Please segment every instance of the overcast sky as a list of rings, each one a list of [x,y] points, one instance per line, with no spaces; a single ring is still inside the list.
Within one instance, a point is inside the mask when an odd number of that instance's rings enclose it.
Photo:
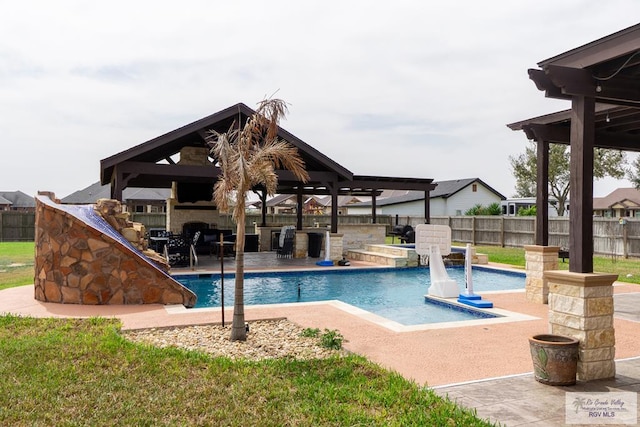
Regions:
[[[615,0],[393,1],[216,1],[18,1],[0,0],[0,134],[3,150],[0,160],[0,191],[20,190],[34,196],[38,190],[53,191],[60,198],[98,181],[100,160],[242,101],[252,108],[258,101],[274,93],[289,103],[290,115],[280,125],[355,174],[427,178],[438,180],[478,177],[509,198],[515,191],[508,157],[523,153],[527,142],[523,133],[510,131],[505,124],[571,107],[567,101],[546,99],[527,76],[527,69],[546,59],[637,23],[640,16],[640,0]],[[600,197],[629,182],[596,182],[594,194]]]

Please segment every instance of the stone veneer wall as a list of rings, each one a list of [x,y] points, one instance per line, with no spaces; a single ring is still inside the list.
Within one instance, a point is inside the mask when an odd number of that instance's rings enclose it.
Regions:
[[[171,198],[167,200],[167,229],[175,234],[182,234],[184,224],[192,222],[202,222],[208,224],[209,228],[213,229],[217,228],[217,224],[219,220],[219,214],[213,202],[179,203],[176,198]],[[180,208],[176,209],[177,205]]]
[[[525,293],[527,301],[544,304],[548,304],[548,281],[544,276],[545,271],[558,269],[558,261],[559,247],[552,246],[525,245],[525,268],[526,272],[525,287]]]
[[[337,259],[341,259],[342,253],[346,253],[349,249],[364,249],[367,244],[384,244],[386,235],[386,226],[383,224],[346,224],[338,226],[338,232],[342,234],[342,247],[340,255]]]
[[[343,246],[343,241],[344,235],[339,233],[330,233],[330,253],[329,259],[336,262],[342,259],[344,253]],[[326,244],[324,248],[326,251]]]
[[[564,271],[546,271],[545,275],[549,284],[549,321],[551,333],[572,337],[579,340],[579,355],[577,375],[577,379],[581,381],[587,381],[615,377],[615,335],[613,319],[614,308],[612,283],[617,279],[617,275],[586,273],[579,273]]]
[[[95,305],[104,304],[182,304],[188,307],[195,305],[196,299],[195,295],[161,270],[151,265],[129,248],[96,230],[70,214],[43,203],[36,199],[36,231],[35,254],[35,299],[46,302]],[[118,214],[119,201],[108,201],[113,203],[102,204],[103,210],[115,215],[104,219],[120,232],[124,229],[135,240],[141,236],[133,232],[137,228],[143,233],[145,231]],[[55,201],[53,194],[48,195]]]
[[[308,234],[304,232],[295,232],[294,246],[293,257],[296,258],[306,258],[308,255]]]

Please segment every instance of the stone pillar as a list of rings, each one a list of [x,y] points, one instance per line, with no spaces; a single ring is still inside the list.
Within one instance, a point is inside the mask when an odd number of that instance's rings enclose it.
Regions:
[[[303,232],[296,232],[295,235],[294,249],[293,258],[306,258],[308,251],[308,234]]]
[[[545,271],[558,269],[558,259],[559,247],[551,246],[525,245],[525,266],[526,274],[525,285],[526,299],[531,302],[543,304],[548,304],[548,287],[547,280],[544,275]]]
[[[572,337],[580,340],[577,376],[578,381],[587,381],[615,377],[615,335],[613,321],[614,306],[612,285],[618,276],[609,274],[579,273],[564,271],[546,271],[545,276],[549,283],[549,313],[550,333]]]
[[[330,233],[330,250],[329,259],[336,262],[342,259],[343,255],[343,238],[345,236],[341,233]]]

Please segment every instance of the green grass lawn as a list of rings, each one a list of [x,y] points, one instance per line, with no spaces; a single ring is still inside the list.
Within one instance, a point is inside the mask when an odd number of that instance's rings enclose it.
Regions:
[[[34,276],[34,242],[0,242],[0,290],[12,287],[33,284]]]
[[[258,362],[234,361],[224,358],[214,358],[202,353],[172,348],[162,349],[130,342],[120,335],[118,321],[102,319],[35,319],[0,315],[0,425],[143,425],[316,426],[376,425],[383,426],[484,426],[493,425],[477,418],[473,413],[394,373],[387,371],[359,356],[336,357],[324,360],[301,361],[280,359]]]
[[[3,315],[0,321],[0,425],[336,425],[437,425],[474,426],[490,425],[470,412],[401,377],[357,356],[307,361],[284,359],[257,362],[237,361],[212,357],[198,352],[174,349],[162,349],[129,342],[120,335],[116,321],[101,319],[34,319]],[[0,243],[0,289],[33,283],[33,243]],[[640,260],[594,256],[594,272],[616,273],[623,282],[640,283]],[[477,252],[488,254],[490,261],[524,268],[524,249],[477,246]],[[568,263],[559,262],[559,268],[568,269]],[[26,263],[26,267],[10,267],[16,263]]]
[[[623,257],[601,256],[593,256],[593,270],[597,273],[610,273],[618,275],[618,280],[623,282],[640,284],[640,260],[635,258],[624,259]],[[475,248],[477,253],[487,254],[490,262],[509,264],[524,269],[525,265],[524,252],[524,248],[504,248],[496,246],[476,246]],[[564,263],[560,258],[558,268],[564,270],[569,270],[569,262],[568,258]]]

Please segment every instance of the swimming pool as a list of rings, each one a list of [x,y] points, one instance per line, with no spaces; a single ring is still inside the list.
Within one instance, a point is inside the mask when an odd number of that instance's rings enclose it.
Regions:
[[[295,271],[260,273],[245,273],[244,296],[246,305],[271,304],[338,300],[402,324],[409,325],[477,319],[484,316],[492,316],[474,310],[456,307],[452,308],[426,302],[424,297],[430,285],[429,269],[425,267],[410,268]],[[472,274],[475,292],[524,289],[524,274],[477,267],[473,267]],[[195,308],[210,307],[220,307],[221,278],[219,274],[207,275],[182,275],[173,277],[194,292],[198,298]],[[234,275],[225,275],[224,303],[227,308],[233,306]],[[448,275],[458,283],[460,292],[464,291],[464,267],[447,268]]]

